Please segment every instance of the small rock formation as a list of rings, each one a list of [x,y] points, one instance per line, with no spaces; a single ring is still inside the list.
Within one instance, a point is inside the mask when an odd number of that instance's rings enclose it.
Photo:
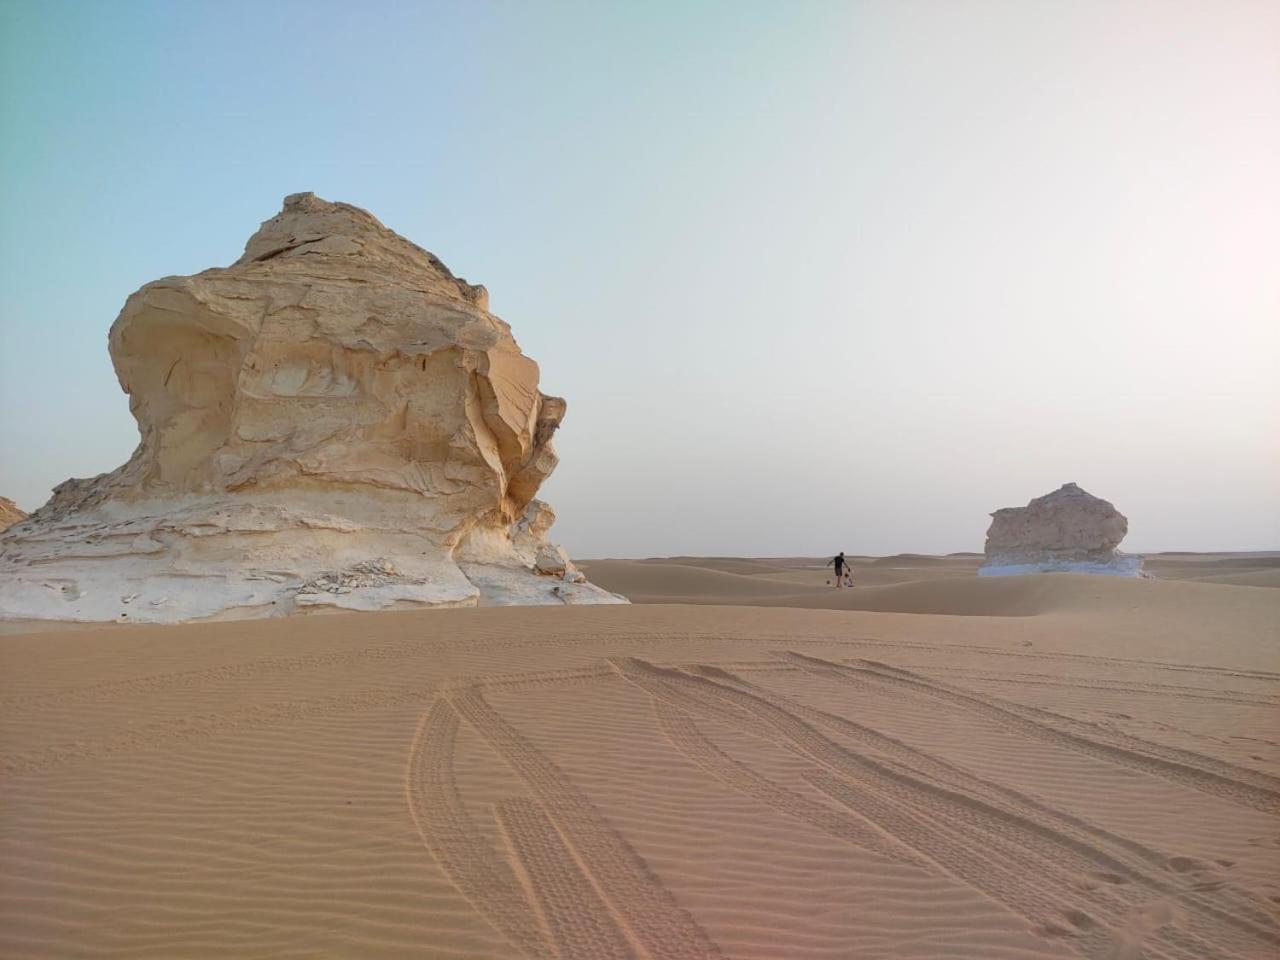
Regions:
[[[18,507],[16,503],[10,499],[0,496],[0,531],[4,530],[29,516]]]
[[[487,291],[455,277],[436,257],[394,233],[364,210],[304,193],[285,198],[283,211],[261,225],[233,266],[151,282],[129,297],[109,334],[109,352],[141,433],[139,446],[126,464],[96,478],[67,480],[29,520],[0,537],[0,617],[151,621],[271,616],[319,608],[360,610],[436,606],[626,602],[586,582],[562,550],[545,540],[555,514],[534,495],[558,462],[551,440],[565,413],[565,400],[540,393],[538,364],[521,353],[506,323],[489,313]]]
[[[1074,483],[1067,483],[1054,492],[1032,500],[1024,507],[1003,508],[993,513],[985,544],[985,562],[978,573],[985,576],[1065,571],[1121,576],[1141,576],[1142,558],[1119,553],[1116,548],[1127,533],[1127,519],[1108,502],[1089,494]]]

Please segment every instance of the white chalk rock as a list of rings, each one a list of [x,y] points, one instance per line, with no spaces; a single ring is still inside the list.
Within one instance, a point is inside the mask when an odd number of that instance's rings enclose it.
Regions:
[[[1116,549],[1127,533],[1127,519],[1110,503],[1088,493],[1072,482],[1053,492],[1032,500],[1024,507],[1003,508],[993,513],[985,544],[985,562],[978,573],[987,576],[1063,571],[1116,576],[1142,576],[1142,557],[1122,554]]]
[[[394,233],[362,209],[297,193],[249,239],[243,256],[231,266],[152,282],[131,295],[109,333],[109,351],[142,437],[131,460],[109,474],[63,482],[46,505],[0,537],[0,617],[149,621],[268,616],[320,609],[360,610],[497,603],[615,603],[622,599],[582,581],[565,582],[568,559],[545,540],[555,514],[533,496],[558,462],[550,439],[565,415],[565,401],[540,393],[538,364],[521,353],[506,323],[489,313],[487,291],[456,278],[436,257]]]

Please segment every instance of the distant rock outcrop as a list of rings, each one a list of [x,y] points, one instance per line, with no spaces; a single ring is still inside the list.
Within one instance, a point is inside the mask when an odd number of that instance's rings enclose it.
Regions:
[[[0,531],[4,530],[29,516],[18,507],[16,503],[10,499],[0,496]]]
[[[1024,507],[1003,508],[993,513],[985,544],[985,561],[979,572],[983,575],[1003,575],[1058,571],[1068,571],[1118,576],[1141,576],[1142,558],[1121,554],[1116,549],[1127,533],[1127,519],[1109,502],[1091,495],[1072,482],[1053,492],[1032,500]]]
[[[148,283],[129,298],[110,331],[109,351],[142,437],[130,461],[108,474],[64,482],[26,524],[0,538],[0,616],[81,620],[171,621],[215,617],[259,617],[319,608],[367,609],[494,604],[623,602],[590,584],[545,537],[555,514],[534,495],[558,462],[551,440],[565,413],[565,401],[539,392],[539,366],[520,351],[507,324],[488,312],[486,290],[455,277],[436,257],[394,233],[364,210],[305,194],[286,197],[282,212],[261,225],[233,266]]]

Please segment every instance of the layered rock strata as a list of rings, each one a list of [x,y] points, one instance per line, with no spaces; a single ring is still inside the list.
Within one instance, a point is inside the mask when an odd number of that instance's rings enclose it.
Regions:
[[[0,616],[87,620],[167,621],[276,615],[319,609],[359,610],[464,605],[624,602],[589,583],[546,537],[555,514],[534,495],[558,462],[551,440],[567,409],[564,400],[540,393],[538,365],[520,351],[507,324],[489,312],[486,290],[455,277],[438,258],[389,230],[365,210],[297,193],[249,239],[243,255],[232,266],[151,282],[129,297],[109,334],[109,351],[141,436],[130,460],[111,473],[62,483],[46,505],[0,537]]]
[[[1067,483],[1054,492],[1032,500],[1024,507],[1003,508],[993,513],[985,544],[985,561],[979,572],[988,576],[1063,571],[1119,576],[1141,576],[1142,558],[1121,553],[1116,549],[1127,533],[1127,519],[1109,502],[1089,494],[1074,483]]]

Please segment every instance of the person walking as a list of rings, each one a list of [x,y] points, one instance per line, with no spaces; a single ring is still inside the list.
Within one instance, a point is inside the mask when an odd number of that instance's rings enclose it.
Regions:
[[[835,586],[838,588],[844,586],[844,569],[847,563],[842,550],[823,566],[833,566],[835,574]]]

